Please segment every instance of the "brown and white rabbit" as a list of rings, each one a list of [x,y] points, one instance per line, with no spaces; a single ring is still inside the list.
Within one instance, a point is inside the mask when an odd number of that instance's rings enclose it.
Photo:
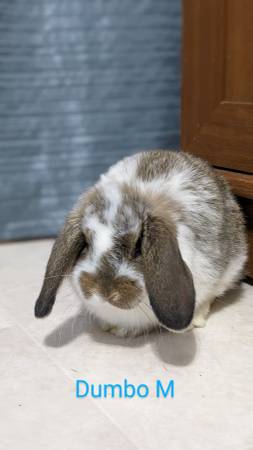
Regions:
[[[42,289],[35,307],[35,317],[43,317],[50,313],[64,275],[71,274],[74,287],[81,298],[86,310],[98,319],[103,328],[121,336],[136,335],[160,325],[174,331],[182,331],[194,326],[203,326],[212,302],[227,291],[242,277],[247,255],[244,221],[241,211],[225,180],[216,174],[206,162],[191,155],[180,152],[160,151],[149,151],[125,158],[110,168],[89,191],[83,194],[76,206],[67,218],[64,226],[56,240],[50,256]]]

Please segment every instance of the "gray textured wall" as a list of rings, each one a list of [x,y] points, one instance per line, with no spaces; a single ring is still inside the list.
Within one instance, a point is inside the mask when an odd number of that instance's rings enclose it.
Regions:
[[[62,222],[64,216],[82,190],[94,182],[100,173],[116,160],[137,150],[158,147],[178,146],[179,140],[180,38],[180,0],[39,0],[0,0],[0,235],[0,239],[6,239],[54,235]]]

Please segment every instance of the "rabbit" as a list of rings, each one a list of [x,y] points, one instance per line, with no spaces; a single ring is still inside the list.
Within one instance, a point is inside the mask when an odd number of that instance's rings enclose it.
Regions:
[[[102,329],[107,330],[118,336],[136,336],[161,326],[171,331],[180,332],[205,325],[212,302],[242,279],[247,258],[247,249],[244,219],[241,210],[226,181],[213,170],[204,160],[184,152],[157,150],[143,152],[127,157],[114,165],[82,196],[68,216],[55,242],[47,265],[45,277],[41,292],[35,306],[35,317],[44,317],[51,312],[58,289],[65,275],[69,275],[74,289],[80,298],[86,311],[96,318]]]

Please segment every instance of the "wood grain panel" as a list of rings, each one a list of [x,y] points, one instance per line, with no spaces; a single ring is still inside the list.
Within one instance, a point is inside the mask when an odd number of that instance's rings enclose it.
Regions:
[[[250,27],[246,15],[253,16],[253,2],[237,0],[235,13],[239,7],[241,17],[236,26],[238,30],[232,42],[231,31],[227,36],[234,19],[231,17],[230,2],[223,0],[184,0],[183,43],[183,78],[182,101],[182,136],[181,140],[183,149],[206,159],[212,164],[217,166],[253,174],[253,103],[249,94],[247,102],[244,101],[250,88],[252,93],[252,78],[251,73],[248,69],[242,70],[242,77],[239,83],[240,71],[238,67],[236,74],[230,73],[236,64],[230,59],[229,46],[232,48],[231,52],[235,60],[238,52],[234,50],[243,46],[248,59],[253,59],[253,38],[246,39],[244,33],[249,33]],[[240,85],[235,95],[235,82],[246,87],[241,94],[243,101],[234,101],[234,96],[239,96]],[[244,31],[244,23],[248,24]],[[248,64],[251,68],[252,61]],[[232,2],[235,8],[235,0]]]
[[[224,4],[223,0],[208,0],[204,2],[200,0],[184,0],[183,5],[183,38],[182,61],[182,107],[181,111],[182,141],[182,148],[186,150],[204,124],[209,122],[211,113],[221,101],[223,92],[222,67],[224,53],[222,45],[223,39],[224,9]],[[210,72],[213,76],[207,76]]]
[[[217,168],[217,172],[221,175],[228,181],[232,188],[234,193],[239,196],[247,198],[253,200],[253,177],[250,175],[235,172],[218,169]]]
[[[252,0],[229,0],[229,5],[227,9],[227,18],[226,23],[227,29],[225,62],[226,70],[225,97],[231,101],[249,102],[253,102],[252,76],[253,72],[253,56],[252,52],[253,46],[253,15]]]
[[[247,275],[253,278],[253,176],[224,170],[216,169],[217,173],[223,176],[227,180],[231,187],[233,191],[237,196],[244,213],[246,221],[247,227],[248,236],[249,252],[249,258],[247,268]]]
[[[253,277],[253,85],[252,81],[253,65],[253,2],[249,0],[183,0],[183,71],[182,94],[182,130],[181,139],[182,149],[208,160],[227,179],[236,195],[240,197],[240,202],[244,211],[247,222],[249,246],[249,253],[248,274]]]

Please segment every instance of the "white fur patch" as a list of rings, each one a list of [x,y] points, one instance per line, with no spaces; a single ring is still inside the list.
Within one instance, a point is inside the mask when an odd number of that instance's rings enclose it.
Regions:
[[[93,253],[96,260],[100,258],[102,254],[106,252],[111,248],[112,244],[112,238],[113,232],[113,228],[100,222],[98,218],[94,214],[86,219],[85,224],[86,228],[88,228],[93,234],[94,248]]]
[[[127,310],[118,308],[105,301],[98,295],[94,295],[88,300],[83,299],[83,305],[91,315],[108,324],[129,330],[135,331],[138,330],[144,330],[152,328],[158,325],[158,321],[151,308],[147,306],[148,299],[143,298],[143,302],[131,309]]]
[[[105,195],[106,200],[109,204],[104,213],[104,217],[105,219],[109,224],[113,222],[116,216],[118,209],[121,204],[122,200],[122,196],[119,185],[116,184],[108,181],[106,178],[103,184],[103,190],[102,190],[104,197]]]
[[[238,255],[233,258],[228,265],[217,287],[217,296],[221,296],[225,293],[227,289],[232,287],[234,283],[238,281],[238,274],[243,268],[245,264],[247,259],[247,254],[245,250],[244,254]]]
[[[136,175],[138,167],[138,162],[139,154],[128,157],[127,157],[113,165],[104,176],[103,174],[100,179],[103,184],[107,178],[109,180],[120,184],[123,183],[131,183],[132,180],[136,180]]]
[[[190,228],[183,224],[178,224],[177,231],[177,236],[178,244],[182,257],[184,261],[187,265],[191,272],[193,279],[194,286],[196,295],[196,309],[205,301],[213,301],[216,295],[216,278],[213,278],[213,271],[209,261],[204,254],[199,252],[196,248],[195,242],[194,235]]]
[[[92,253],[88,254],[86,258],[81,262],[81,266],[82,270],[91,273],[95,272],[103,254],[107,252],[111,249],[113,242],[113,230],[112,226],[106,225],[100,222],[98,218],[94,213],[89,216],[85,216],[83,223],[83,228],[87,229],[91,232],[93,241],[92,246]]]
[[[124,260],[119,266],[118,273],[117,271],[118,276],[123,276],[135,281],[139,284],[139,286],[144,288],[145,285],[143,275],[134,270],[134,268],[126,262]]]

